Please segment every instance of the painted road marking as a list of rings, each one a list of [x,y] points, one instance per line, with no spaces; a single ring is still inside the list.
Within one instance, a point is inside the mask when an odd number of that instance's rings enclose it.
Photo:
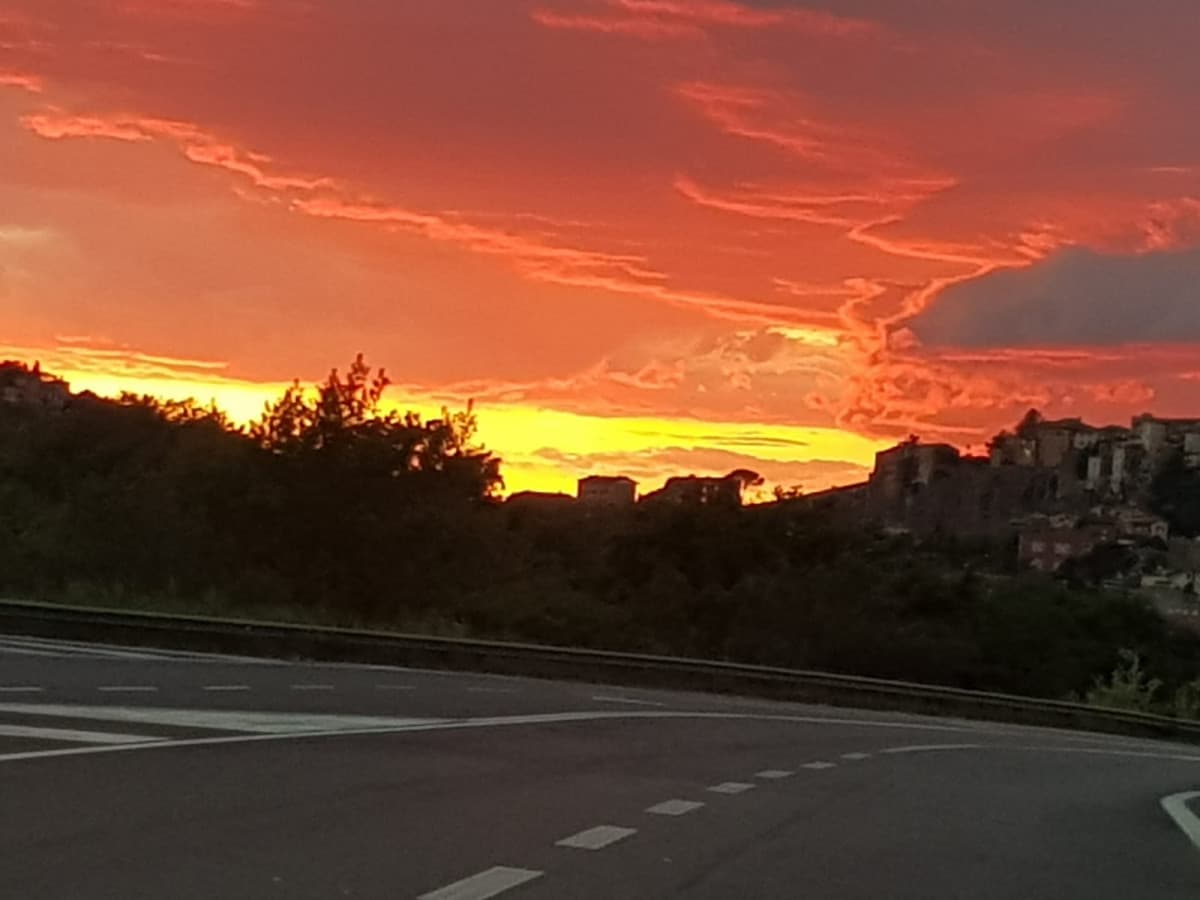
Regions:
[[[677,816],[685,815],[703,807],[705,803],[701,802],[678,799],[673,799],[659,803],[646,809],[647,813],[658,815]]]
[[[248,685],[230,684],[228,685],[206,685],[201,688],[205,691],[216,692],[232,692],[247,691],[251,689]]]
[[[795,774],[795,771],[785,770],[778,770],[771,769],[761,771],[755,774],[756,778],[767,780],[778,780],[788,778]]]
[[[388,717],[269,712],[234,710],[206,710],[145,707],[95,706],[45,704],[14,704],[0,704],[0,713],[10,713],[105,721],[272,734],[334,732],[351,730],[401,728],[447,721],[426,718]]]
[[[734,782],[725,782],[708,788],[708,791],[721,794],[733,795],[743,793],[752,789],[756,786],[750,783]]]
[[[49,651],[31,649],[23,646],[16,646],[0,643],[0,653],[7,655],[18,655],[56,658],[60,658],[65,655]]]
[[[107,686],[99,686],[96,688],[99,692],[118,693],[144,693],[155,692],[158,690],[157,686],[149,685],[111,685]]]
[[[979,728],[956,724],[937,724],[854,718],[745,713],[684,711],[602,711],[429,720],[375,719],[385,724],[353,726],[346,720],[360,717],[332,716],[309,716],[315,725],[310,729],[281,730],[272,728],[269,732],[113,746],[75,748],[0,754],[0,763],[52,757],[166,748],[249,743],[263,741],[309,739],[337,736],[399,734],[404,733],[500,727],[523,727],[554,723],[587,723],[599,721],[645,721],[670,720],[764,722],[833,726],[845,726],[942,732],[978,732]],[[1200,763],[1199,754],[1069,747],[1046,745],[1007,745],[997,745],[992,749],[1030,752],[1079,753]],[[31,704],[0,704],[0,712],[34,712],[39,706]],[[40,707],[56,711],[48,715],[69,715],[64,709],[87,710],[93,707]],[[213,715],[213,711],[165,710],[191,717],[200,714]],[[342,727],[323,728],[314,723],[331,718]],[[256,716],[280,716],[272,713],[252,713]],[[99,718],[112,718],[110,709]],[[194,719],[183,724],[197,725]],[[150,710],[160,715],[164,710]],[[207,725],[201,727],[228,727]]]
[[[666,703],[638,699],[620,696],[600,695],[593,695],[590,699],[595,702],[612,703],[616,703],[654,707],[665,707]]]
[[[43,688],[39,686],[0,686],[0,693],[11,694],[34,693],[42,692]]]
[[[840,755],[843,760],[857,761],[867,759],[872,755],[868,753],[858,752],[853,752]]]
[[[836,767],[835,763],[824,761],[813,761],[802,765],[801,768],[812,770],[823,770]]]
[[[40,727],[0,724],[0,737],[10,737],[82,743],[115,745],[122,744],[143,744],[157,739],[147,736],[124,734],[118,734],[72,729],[64,729]]]
[[[334,685],[321,683],[306,683],[304,684],[293,684],[289,686],[291,690],[302,691],[330,691],[334,690]]]
[[[603,825],[594,827],[557,841],[556,846],[590,850],[598,850],[631,836],[636,833],[636,829],[615,826]]]
[[[980,749],[982,744],[945,744],[911,745],[885,749],[880,752],[886,754],[898,754],[945,751]]]
[[[19,648],[39,652],[33,655],[84,657],[89,658],[205,662],[236,662],[263,665],[287,665],[284,661],[234,655],[205,653],[193,651],[175,651],[159,648],[152,649],[111,644],[101,644],[55,639],[42,639],[26,637],[0,639],[0,653],[20,652]]]
[[[497,866],[431,892],[421,895],[417,900],[485,900],[538,878],[544,874],[540,871]]]
[[[0,642],[0,651],[25,655],[63,657],[77,657],[136,660],[160,660],[164,657],[153,654],[126,649],[29,638],[7,638]]]
[[[1189,808],[1188,803],[1194,800],[1200,800],[1200,791],[1193,791],[1171,795],[1161,799],[1160,804],[1164,810],[1184,833],[1196,848],[1200,850],[1200,817]]]

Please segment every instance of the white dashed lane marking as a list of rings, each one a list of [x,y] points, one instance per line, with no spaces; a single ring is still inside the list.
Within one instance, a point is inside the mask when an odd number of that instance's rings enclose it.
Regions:
[[[725,782],[710,787],[706,790],[715,793],[730,795],[740,794],[753,789],[755,785],[749,783],[735,782]]]
[[[677,816],[685,815],[703,807],[705,803],[701,802],[678,799],[670,799],[645,809],[647,813],[658,815]]]
[[[781,780],[792,776],[796,772],[788,770],[782,770],[768,769],[756,773],[755,777],[764,780]]]
[[[914,745],[895,747],[882,750],[883,754],[898,754],[945,751],[980,749],[983,745],[962,743],[964,744],[942,744]]]
[[[238,692],[251,690],[248,685],[232,684],[227,685],[206,685],[201,689],[211,692]]]
[[[556,846],[590,850],[598,850],[631,836],[636,833],[636,829],[615,826],[603,825],[591,828],[556,842]]]
[[[854,752],[841,754],[841,758],[845,760],[856,761],[868,759],[871,755],[870,753]]]
[[[309,683],[305,684],[296,684],[290,685],[290,690],[303,691],[330,691],[334,690],[334,685],[330,684],[316,684]]]
[[[822,770],[832,768],[837,765],[834,763],[823,761],[813,761],[802,765],[801,768],[812,770]]]
[[[43,688],[39,686],[0,686],[0,693],[7,694],[39,693],[43,691]]]
[[[421,895],[417,900],[486,900],[540,877],[544,874],[541,871],[497,866],[431,892]]]

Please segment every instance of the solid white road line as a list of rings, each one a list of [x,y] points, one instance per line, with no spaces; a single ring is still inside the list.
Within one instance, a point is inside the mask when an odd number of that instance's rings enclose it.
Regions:
[[[652,707],[666,707],[665,703],[618,696],[604,695],[593,695],[590,699],[595,702],[610,703],[614,703]]]
[[[158,687],[150,685],[112,685],[108,686],[97,686],[96,691],[110,693],[144,693],[157,692]]]
[[[35,649],[44,651],[43,655],[59,656],[75,656],[86,658],[123,659],[169,661],[211,662],[282,665],[284,661],[234,655],[206,653],[193,651],[178,651],[156,648],[147,648],[110,644],[99,644],[53,639],[22,637],[0,638],[0,652],[6,652],[10,647]]]
[[[870,753],[856,752],[841,754],[841,758],[845,760],[856,761],[868,759],[871,755]]]
[[[497,866],[431,892],[421,895],[417,900],[485,900],[543,876],[541,871]]]
[[[39,693],[43,691],[43,688],[39,686],[0,686],[0,694],[16,694]]]
[[[129,723],[147,724],[267,734],[330,732],[362,729],[405,728],[413,725],[447,721],[426,718],[392,717],[267,712],[240,710],[184,709],[149,707],[97,706],[13,703],[0,705],[0,713],[10,713]]]
[[[293,684],[289,686],[291,690],[300,691],[330,691],[334,690],[334,685],[321,683],[306,683],[304,684]]]
[[[822,770],[836,767],[835,763],[824,761],[813,761],[802,765],[801,768],[812,770]]]
[[[1187,806],[1191,801],[1200,800],[1200,791],[1193,791],[1171,795],[1161,799],[1160,804],[1164,810],[1184,833],[1196,848],[1200,850],[1200,817]]]
[[[228,684],[226,685],[206,685],[201,688],[205,691],[214,692],[239,692],[251,690],[249,685],[235,684]]]
[[[80,743],[117,745],[124,744],[141,744],[158,739],[147,736],[109,733],[72,729],[66,729],[0,724],[0,737],[8,737],[49,740]]]
[[[646,809],[647,813],[658,815],[677,816],[685,815],[703,807],[705,803],[701,802],[678,799],[673,799],[659,803]]]
[[[726,782],[706,788],[710,792],[731,795],[739,794],[753,789],[755,785],[749,783],[735,782]]]
[[[981,749],[981,744],[946,744],[912,745],[889,748],[880,751],[885,754],[899,754],[977,749]]]
[[[590,850],[599,850],[628,837],[636,833],[636,829],[615,826],[603,825],[594,827],[557,841],[556,846]]]
[[[796,772],[789,770],[778,770],[771,769],[761,771],[755,774],[756,778],[767,780],[778,780],[787,778],[793,776]]]
[[[272,728],[264,733],[226,735],[217,737],[184,739],[115,746],[75,748],[0,754],[0,763],[53,757],[167,748],[250,743],[265,741],[307,739],[485,728],[534,726],[551,723],[587,723],[599,721],[648,721],[686,719],[696,721],[753,721],[816,725],[852,725],[857,727],[902,728],[913,730],[962,732],[976,730],[959,725],[937,725],[921,723],[898,723],[882,720],[824,717],[683,711],[643,712],[637,711],[605,712],[583,712],[441,720],[374,719],[375,722],[392,723],[350,727],[347,721],[358,717],[332,716],[308,716],[315,723],[311,730],[284,730]],[[997,745],[992,749],[1024,752],[1085,753],[1118,757],[1133,757],[1193,763],[1200,763],[1200,754],[1144,752],[1044,745],[1043,746]],[[40,706],[33,704],[0,704],[0,712],[35,712],[38,708],[55,710],[48,715],[79,716],[62,710],[89,710],[95,707]],[[229,715],[210,711],[149,709],[152,714],[181,713],[188,717],[184,724],[196,725],[195,715]],[[342,728],[322,728],[317,724],[325,719],[336,719]],[[110,708],[98,718],[113,718]],[[254,716],[280,716],[272,713],[253,713]],[[125,712],[143,713],[147,711],[125,708]]]
[[[59,658],[63,657],[65,654],[50,651],[36,650],[21,646],[16,646],[0,643],[0,654]]]
[[[154,654],[131,650],[75,644],[70,642],[49,641],[25,638],[0,640],[0,651],[26,655],[36,655],[58,657],[137,660],[160,660],[165,658]]]

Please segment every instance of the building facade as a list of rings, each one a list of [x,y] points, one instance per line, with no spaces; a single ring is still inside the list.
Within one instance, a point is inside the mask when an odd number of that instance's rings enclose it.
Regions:
[[[633,506],[636,500],[637,484],[633,479],[623,476],[600,476],[594,475],[579,479],[577,486],[577,495],[579,502],[596,506],[614,507]]]

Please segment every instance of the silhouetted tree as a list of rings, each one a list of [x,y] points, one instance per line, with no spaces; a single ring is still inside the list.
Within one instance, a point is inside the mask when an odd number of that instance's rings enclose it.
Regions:
[[[274,455],[297,458],[321,454],[323,465],[336,466],[343,476],[353,470],[358,476],[407,480],[412,488],[436,489],[468,499],[492,498],[502,484],[498,459],[476,443],[477,422],[472,403],[464,412],[452,413],[444,408],[441,417],[425,421],[414,411],[402,415],[382,410],[382,399],[390,381],[383,369],[373,372],[360,353],[343,376],[334,368],[324,383],[309,392],[295,381],[249,430],[255,442]]]

